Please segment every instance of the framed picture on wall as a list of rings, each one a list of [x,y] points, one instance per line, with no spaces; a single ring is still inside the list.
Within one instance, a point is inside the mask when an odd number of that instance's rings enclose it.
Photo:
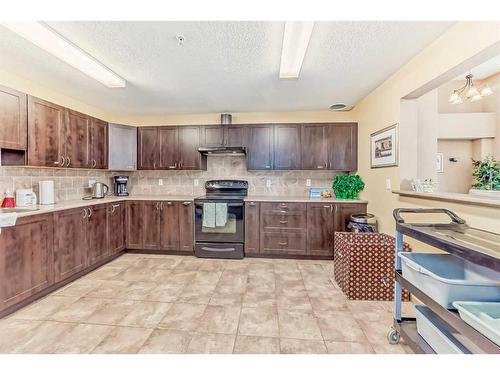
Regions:
[[[444,171],[444,164],[443,159],[444,161],[444,157],[443,153],[437,153],[436,160],[436,171],[439,173],[443,173]]]
[[[371,163],[371,168],[376,168],[397,166],[399,157],[398,130],[398,124],[394,124],[370,135]]]

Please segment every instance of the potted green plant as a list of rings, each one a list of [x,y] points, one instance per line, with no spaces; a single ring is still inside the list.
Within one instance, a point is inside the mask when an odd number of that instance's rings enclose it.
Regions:
[[[359,193],[364,189],[365,185],[359,175],[337,175],[332,183],[332,187],[335,192],[336,198],[341,199],[359,199]]]
[[[500,163],[491,156],[489,156],[482,160],[473,160],[473,183],[472,188],[470,191],[471,194],[476,194],[500,196]]]

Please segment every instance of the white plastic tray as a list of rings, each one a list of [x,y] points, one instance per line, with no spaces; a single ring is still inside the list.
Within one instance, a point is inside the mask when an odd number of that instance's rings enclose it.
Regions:
[[[471,326],[498,345],[500,345],[500,302],[481,302],[461,301],[457,301],[452,304],[458,311],[462,320]]]

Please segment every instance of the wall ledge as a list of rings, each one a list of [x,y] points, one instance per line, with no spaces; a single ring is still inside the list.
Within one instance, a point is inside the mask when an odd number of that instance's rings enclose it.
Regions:
[[[500,199],[478,196],[468,194],[454,193],[441,192],[429,193],[423,193],[417,192],[410,190],[393,190],[392,193],[402,196],[417,198],[422,199],[435,200],[451,202],[456,202],[466,204],[481,206],[496,207],[500,208]]]

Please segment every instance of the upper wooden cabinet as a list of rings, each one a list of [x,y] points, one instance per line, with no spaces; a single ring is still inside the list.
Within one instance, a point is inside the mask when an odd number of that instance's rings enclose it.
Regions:
[[[27,150],[27,95],[23,93],[1,86],[0,87],[0,148],[3,148],[19,150]]]
[[[225,146],[232,147],[245,146],[245,125],[210,125],[208,126],[200,126],[200,145],[206,147],[218,147]]]
[[[138,128],[138,169],[195,170],[206,169],[206,157],[202,157],[198,150],[200,143],[200,126],[180,126],[178,127],[146,127]]]
[[[318,124],[302,124],[301,142],[302,169],[319,170],[328,168],[327,147],[328,125]]]
[[[336,124],[328,127],[328,169],[343,171],[357,171],[357,123],[346,123],[344,124]]]
[[[274,141],[274,169],[283,170],[288,170],[301,169],[301,126],[296,124],[279,124],[274,126],[275,130]]]
[[[273,169],[274,140],[273,131],[275,126],[267,124],[265,125],[249,125],[247,131],[247,168],[250,170],[269,170]]]
[[[108,123],[96,118],[91,118],[90,147],[90,160],[91,168],[102,169],[107,169],[108,167]]]
[[[68,166],[80,168],[90,168],[90,146],[91,124],[91,117],[87,115],[71,110],[67,110],[67,119],[65,123],[64,133],[61,135],[64,139],[64,150],[63,154],[66,160],[65,166]]]

